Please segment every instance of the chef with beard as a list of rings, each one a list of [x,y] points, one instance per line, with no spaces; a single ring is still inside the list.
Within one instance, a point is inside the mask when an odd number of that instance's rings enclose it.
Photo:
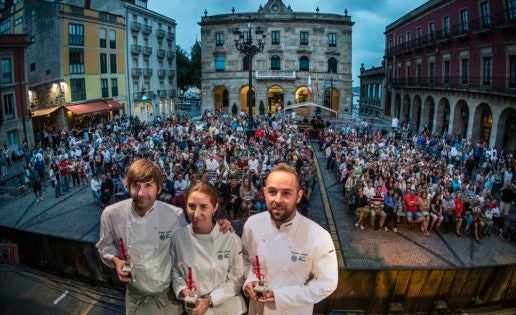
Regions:
[[[299,202],[303,193],[299,186],[298,176],[294,168],[282,163],[273,169],[267,178],[264,190],[266,204],[268,211],[251,216],[245,224],[242,239],[243,244],[246,279],[243,287],[245,294],[250,297],[249,314],[312,314],[314,305],[328,296],[336,289],[338,280],[338,265],[334,245],[330,234],[314,222],[298,213],[296,206]],[[256,257],[258,257],[264,277],[265,284],[268,289],[262,297],[257,295],[253,288],[257,285],[258,279],[254,266]]]

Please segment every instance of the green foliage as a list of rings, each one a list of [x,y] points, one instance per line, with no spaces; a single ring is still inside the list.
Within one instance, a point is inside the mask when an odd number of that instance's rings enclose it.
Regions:
[[[192,46],[190,54],[189,54],[178,45],[176,47],[176,56],[177,78],[177,84],[179,89],[186,90],[190,86],[195,86],[200,88],[201,84],[201,45],[197,40],[193,46]]]
[[[236,115],[238,113],[238,109],[236,103],[233,103],[232,108],[231,110],[233,115]]]

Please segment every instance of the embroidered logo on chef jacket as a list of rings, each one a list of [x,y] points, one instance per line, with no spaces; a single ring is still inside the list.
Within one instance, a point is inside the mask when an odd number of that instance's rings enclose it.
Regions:
[[[291,258],[292,262],[305,262],[307,259],[308,254],[304,253],[299,253],[291,251]]]
[[[170,239],[171,237],[172,231],[158,231],[159,235],[159,238],[162,240]]]
[[[217,252],[217,256],[218,260],[230,259],[231,255],[231,251],[229,250],[222,251],[222,250]]]

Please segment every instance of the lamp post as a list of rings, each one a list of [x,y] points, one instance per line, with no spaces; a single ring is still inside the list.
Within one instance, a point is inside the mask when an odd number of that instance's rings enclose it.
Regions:
[[[248,62],[248,76],[249,76],[247,97],[248,113],[248,122],[247,133],[248,139],[254,135],[254,123],[252,109],[253,104],[255,100],[254,94],[252,87],[252,60],[255,55],[263,51],[265,42],[265,36],[261,28],[256,28],[255,31],[256,38],[252,36],[253,25],[251,16],[248,16],[247,30],[247,37],[239,29],[235,30],[234,34],[236,38],[234,40],[236,49],[245,55]]]

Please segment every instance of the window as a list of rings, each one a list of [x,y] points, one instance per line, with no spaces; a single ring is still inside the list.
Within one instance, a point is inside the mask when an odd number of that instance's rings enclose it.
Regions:
[[[109,97],[108,79],[101,79],[101,90],[102,98],[106,98]]]
[[[461,19],[460,24],[462,33],[463,32],[467,32],[469,28],[468,22],[469,24],[468,17],[468,13],[467,9],[464,9],[460,11],[460,15]]]
[[[105,48],[107,47],[106,40],[107,33],[105,28],[100,28],[99,31],[99,44],[100,48]]]
[[[248,71],[249,69],[249,60],[248,56],[244,56],[244,58],[242,60],[242,68],[243,70],[241,71]]]
[[[271,34],[271,44],[274,45],[279,45],[280,43],[280,32],[278,31],[272,31]]]
[[[107,54],[105,53],[100,53],[100,72],[103,73],[107,73]]]
[[[423,28],[419,27],[417,29],[416,35],[417,41],[420,45],[421,42],[422,34],[422,29]]]
[[[411,39],[412,41],[411,37],[411,33],[409,30],[406,34],[406,41],[410,46]]]
[[[449,35],[450,33],[450,20],[449,16],[445,16],[443,19],[443,34],[445,35]]]
[[[215,70],[218,71],[224,71],[225,69],[225,58],[222,56],[217,56],[215,59]]]
[[[8,58],[2,58],[1,67],[2,75],[1,82],[4,84],[9,84],[13,82],[12,63],[12,59]]]
[[[389,43],[388,46],[389,44],[389,49],[392,49],[393,47],[393,39],[391,39],[393,38],[389,39]]]
[[[492,58],[489,56],[485,57],[483,57],[483,85],[491,85],[491,80],[492,62]]]
[[[10,29],[10,21],[8,18],[0,23],[0,34],[8,33]]]
[[[11,146],[17,146],[18,144],[18,133],[16,129],[14,130],[7,131],[8,145]]]
[[[31,63],[30,66],[30,72],[32,72],[36,70],[36,64],[35,63]]]
[[[336,47],[337,45],[337,38],[336,33],[328,33],[328,43],[329,47]]]
[[[430,39],[433,40],[434,38],[435,30],[435,26],[434,22],[430,22],[428,25],[428,34]]]
[[[308,45],[308,39],[309,35],[307,31],[301,31],[300,34],[300,45]]]
[[[429,83],[434,83],[435,75],[435,64],[434,62],[430,62],[429,65]]]
[[[328,59],[328,68],[327,72],[332,73],[337,73],[337,62],[336,58],[332,57]]]
[[[4,116],[5,120],[10,120],[15,119],[15,111],[14,98],[13,94],[4,94],[3,96],[4,112]]]
[[[279,56],[275,55],[274,54],[271,58],[271,70],[281,70],[281,60]]]
[[[85,82],[85,78],[80,78],[82,79],[70,79],[71,100],[74,101],[78,101],[86,99]]]
[[[68,27],[68,44],[71,45],[83,46],[84,44],[84,26],[79,24],[74,24],[70,23]]]
[[[138,58],[133,58],[132,61],[132,66],[137,68],[139,66],[139,62]]]
[[[411,71],[411,67],[409,64],[406,68],[406,77],[407,77],[409,82],[411,81],[412,75]]]
[[[216,46],[223,46],[224,44],[224,33],[220,32],[217,32],[215,35]]]
[[[110,42],[110,48],[112,49],[116,49],[116,31],[114,30],[110,30],[110,31],[109,35],[110,34],[109,38]]]
[[[110,72],[113,73],[117,73],[117,55],[115,54],[110,54]]]
[[[416,78],[418,83],[421,83],[422,71],[422,66],[420,62],[418,65],[417,63],[417,70],[416,68],[417,73],[416,74]]]
[[[491,19],[490,14],[489,5],[488,1],[485,1],[480,3],[482,27],[490,27],[491,23]]]
[[[118,95],[118,79],[114,78],[115,79],[111,79],[111,91],[112,97],[117,97]]]
[[[398,45],[401,45],[403,42],[403,38],[400,34],[398,37]]]
[[[507,0],[507,19],[510,20],[515,20],[516,18],[516,0]],[[1,32],[1,25],[0,27],[0,34]]]
[[[15,26],[19,25],[23,23],[23,15],[22,17],[16,18],[15,21]]]
[[[445,60],[443,66],[444,67],[443,72],[443,83],[447,84],[450,83],[450,64],[449,60]]]
[[[84,73],[84,50],[81,48],[70,48],[69,51],[70,74],[80,74]]]
[[[143,67],[145,68],[149,68],[149,59],[144,59],[143,62]]]
[[[461,83],[464,84],[468,84],[469,76],[469,59],[464,58],[464,59],[461,60]]]
[[[512,88],[516,88],[516,55],[512,55],[514,56],[509,56],[509,87]]]
[[[306,56],[301,56],[299,60],[299,70],[302,71],[309,71],[309,58]]]

